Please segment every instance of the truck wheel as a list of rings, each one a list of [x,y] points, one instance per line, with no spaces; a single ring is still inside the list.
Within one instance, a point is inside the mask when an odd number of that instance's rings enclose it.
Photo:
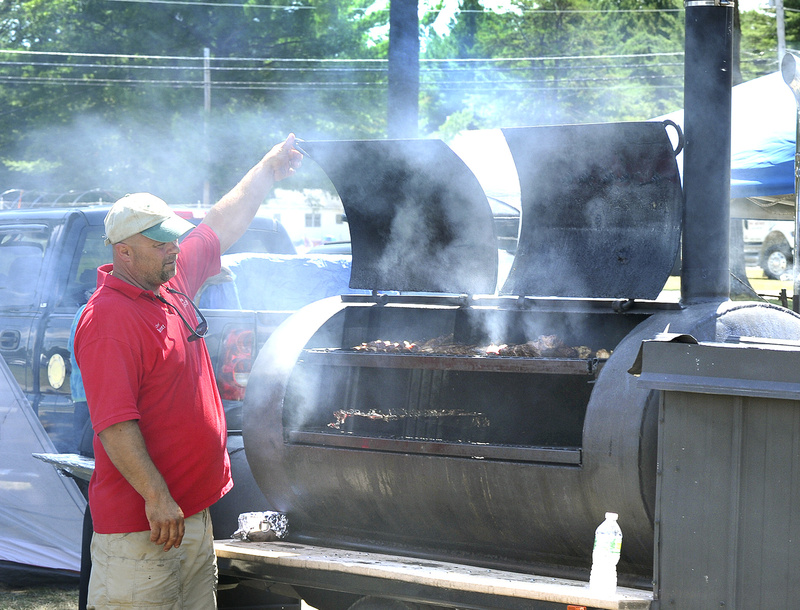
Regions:
[[[783,274],[787,271],[791,260],[791,252],[787,244],[773,244],[765,250],[762,260],[762,268],[766,276],[772,279],[780,279]]]
[[[431,607],[402,601],[390,599],[373,597],[369,596],[360,599],[351,606],[348,610],[424,610]]]

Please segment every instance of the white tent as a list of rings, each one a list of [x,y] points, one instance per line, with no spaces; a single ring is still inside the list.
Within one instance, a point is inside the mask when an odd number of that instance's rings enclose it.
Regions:
[[[74,480],[63,476],[51,465],[33,457],[32,453],[55,453],[55,448],[4,361],[0,357],[0,561],[37,567],[79,572],[80,562],[83,515],[86,503]]]
[[[732,87],[731,198],[794,194],[794,165],[797,110],[795,99],[779,71]],[[519,185],[513,161],[501,131],[497,129],[464,131],[455,137],[450,145],[479,179],[487,194],[519,193]],[[683,127],[683,109],[652,120],[669,119]],[[682,163],[682,153],[678,158],[679,167]]]

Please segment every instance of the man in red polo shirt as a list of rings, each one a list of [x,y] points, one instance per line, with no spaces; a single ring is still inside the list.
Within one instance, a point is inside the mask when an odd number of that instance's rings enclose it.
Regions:
[[[113,245],[113,263],[98,269],[98,288],[89,301],[79,323],[75,339],[75,355],[82,374],[94,430],[95,469],[88,491],[93,522],[92,559],[88,608],[215,608],[216,566],[208,507],[232,488],[224,414],[204,340],[205,324],[191,300],[206,278],[220,271],[220,255],[244,233],[273,183],[293,174],[302,159],[291,136],[273,148],[210,210],[198,228],[177,216],[163,201],[147,193],[130,194],[116,202],[105,219],[106,242]],[[193,229],[180,246],[177,239]]]

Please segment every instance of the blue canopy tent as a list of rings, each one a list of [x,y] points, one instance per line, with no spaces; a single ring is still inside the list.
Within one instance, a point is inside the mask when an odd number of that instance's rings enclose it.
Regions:
[[[794,167],[797,109],[795,98],[779,72],[736,85],[732,91],[732,144],[731,167],[731,198],[794,194]]]
[[[782,218],[793,218],[794,192],[794,167],[797,109],[794,96],[779,71],[732,87],[731,190],[732,216],[745,218],[763,217],[764,208],[753,205],[747,206],[746,198],[767,198],[787,205],[773,206]],[[679,125],[683,126],[683,109],[658,118],[658,120],[670,119]],[[678,160],[682,167],[682,154]]]

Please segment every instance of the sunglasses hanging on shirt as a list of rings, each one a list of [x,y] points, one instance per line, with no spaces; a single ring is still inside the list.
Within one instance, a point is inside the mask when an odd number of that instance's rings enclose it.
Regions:
[[[185,294],[177,290],[170,288],[166,288],[167,292],[179,295],[185,298],[193,308],[197,316],[200,321],[195,329],[193,328],[181,313],[177,307],[169,302],[162,295],[156,295],[157,299],[175,311],[191,334],[188,339],[189,342],[204,338],[208,332],[208,325],[206,320],[202,313],[193,301]]]

